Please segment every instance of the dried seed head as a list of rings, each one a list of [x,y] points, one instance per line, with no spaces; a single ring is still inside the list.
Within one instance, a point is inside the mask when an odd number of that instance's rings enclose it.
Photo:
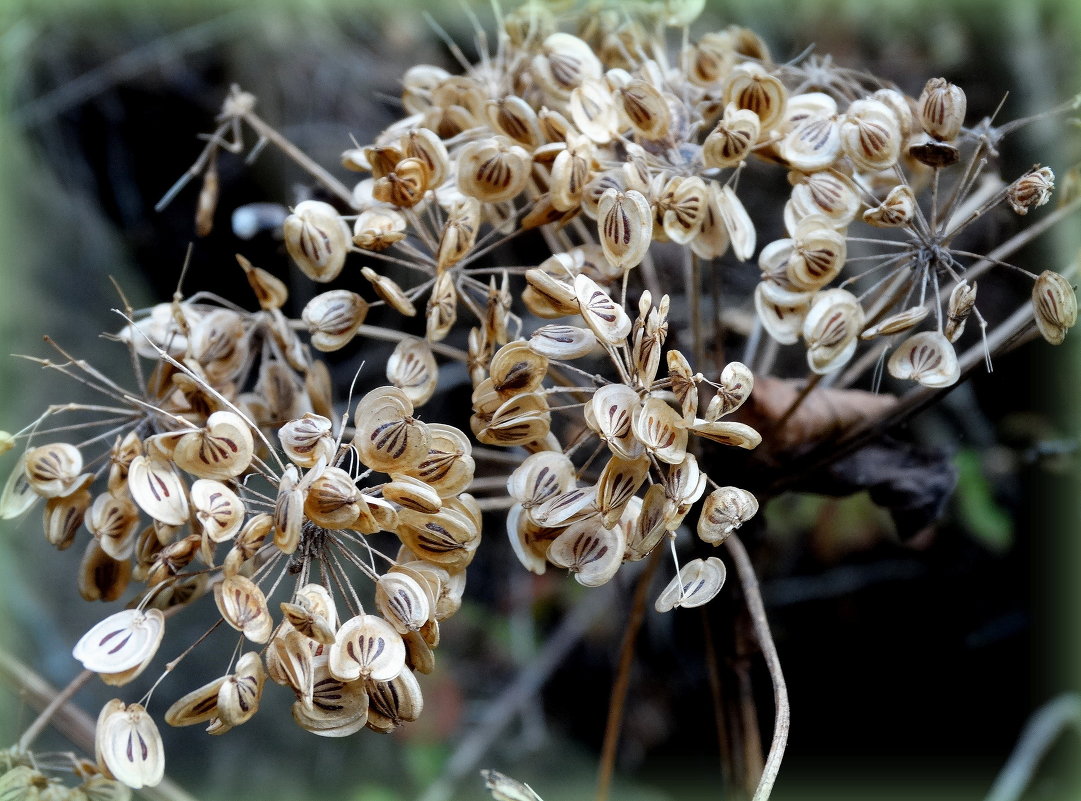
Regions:
[[[789,232],[794,232],[799,221],[812,214],[825,215],[835,228],[844,228],[854,219],[862,204],[860,191],[849,176],[833,171],[819,171],[809,174],[795,172],[789,174],[789,180],[793,185],[790,201],[785,208],[785,224]]]
[[[733,102],[737,108],[752,110],[758,117],[762,131],[768,131],[781,120],[784,113],[787,96],[787,91],[781,81],[769,73],[761,66],[754,63],[748,62],[739,65],[732,69],[724,83],[722,95],[725,106]]]
[[[306,413],[303,417],[286,422],[278,431],[278,437],[288,458],[299,467],[312,468],[322,458],[326,464],[334,457],[334,440],[332,434],[332,424],[330,420],[320,415]]]
[[[915,196],[910,186],[906,184],[900,184],[890,190],[885,199],[876,207],[863,212],[863,220],[876,227],[901,227],[909,224],[915,215],[916,209],[916,203]]]
[[[843,289],[830,289],[816,294],[802,326],[802,334],[807,346],[807,357],[810,368],[816,373],[827,374],[839,369],[854,355],[858,342],[858,336],[863,327],[863,310],[855,296]]]
[[[524,189],[530,176],[531,159],[527,150],[503,137],[493,137],[468,143],[458,153],[458,172],[457,185],[460,191],[485,203],[496,203],[512,199]]]
[[[348,226],[333,207],[322,201],[308,200],[298,204],[282,226],[286,247],[293,260],[309,279],[322,283],[331,281],[339,275],[343,267],[351,240]]]
[[[966,112],[967,101],[964,90],[942,78],[931,78],[926,84],[917,102],[917,112],[922,126],[926,133],[938,140],[948,142],[956,138],[960,132]]]
[[[68,443],[53,443],[30,449],[25,455],[23,461],[25,478],[33,492],[42,497],[51,498],[66,495],[81,487],[82,483],[78,478],[84,462],[81,453],[75,446]]]
[[[626,545],[621,527],[607,528],[600,526],[601,521],[594,518],[574,523],[551,542],[547,552],[547,558],[552,564],[570,570],[574,575],[577,582],[585,586],[596,587],[605,584],[614,576],[621,564]]]
[[[1049,167],[1035,167],[1007,188],[1007,200],[1014,212],[1020,215],[1026,215],[1029,209],[1047,204],[1054,188],[1054,173]]]
[[[721,119],[703,142],[702,156],[703,162],[707,167],[725,168],[734,166],[747,158],[760,135],[761,127],[757,113],[748,109],[741,109],[730,103],[725,109]]]
[[[678,574],[659,595],[655,603],[655,610],[663,613],[677,607],[691,608],[703,605],[714,598],[722,587],[726,577],[726,570],[723,562],[715,556],[707,559],[695,559],[688,562],[681,568]]]
[[[873,99],[866,98],[853,102],[849,107],[842,122],[840,131],[842,146],[845,154],[859,170],[872,172],[887,169],[895,164],[901,152],[902,140],[900,126],[892,109],[884,103]]]
[[[359,679],[386,681],[395,677],[405,668],[405,645],[399,633],[386,621],[376,615],[358,615],[344,622],[338,630],[334,643],[329,650],[327,666],[332,677],[344,682],[353,682]]]
[[[95,733],[95,747],[98,763],[103,772],[133,789],[157,786],[164,776],[164,749],[160,734],[152,719],[140,704],[126,705],[118,699],[113,699],[104,706],[98,718]]]
[[[1076,295],[1072,286],[1061,274],[1053,271],[1045,270],[1037,278],[1033,288],[1032,301],[1036,322],[1041,334],[1050,344],[1057,345],[1062,343],[1068,330],[1077,322],[1077,304]]]
[[[354,223],[353,232],[353,242],[362,249],[373,251],[382,251],[405,238],[406,221],[404,216],[396,209],[383,206],[374,206],[361,212]]]

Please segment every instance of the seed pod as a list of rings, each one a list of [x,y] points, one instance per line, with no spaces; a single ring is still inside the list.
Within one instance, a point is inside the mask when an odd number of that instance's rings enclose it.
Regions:
[[[780,80],[770,74],[760,65],[750,62],[746,62],[733,68],[725,81],[721,96],[726,107],[730,103],[734,103],[737,108],[752,110],[758,117],[762,131],[768,131],[781,120],[785,107],[787,92]]]
[[[520,394],[533,392],[539,388],[547,373],[548,358],[532,350],[527,342],[519,340],[503,346],[493,357],[489,368],[493,390],[503,398],[509,398]]]
[[[715,489],[706,499],[697,527],[697,533],[702,540],[715,546],[721,544],[738,528],[757,513],[759,505],[754,495],[738,487],[728,486]]]
[[[348,226],[333,207],[321,201],[308,200],[298,204],[283,224],[283,230],[286,248],[296,264],[309,279],[322,283],[332,281],[342,270],[351,239]]]
[[[171,705],[165,714],[164,719],[169,726],[179,727],[193,725],[209,721],[218,716],[218,694],[229,676],[222,676],[186,694]]]
[[[438,374],[438,367],[429,345],[424,339],[408,338],[402,340],[396,347],[387,363],[386,374],[389,382],[403,391],[415,407],[421,406],[431,398],[437,386]]]
[[[428,186],[432,189],[443,184],[447,177],[447,171],[449,163],[449,157],[445,144],[431,129],[420,127],[412,129],[403,135],[400,141],[401,150],[406,157],[417,159],[427,168],[428,178]]]
[[[1033,287],[1032,300],[1036,323],[1042,336],[1051,344],[1057,345],[1062,343],[1068,330],[1077,322],[1077,301],[1073,286],[1060,274],[1054,271],[1044,270],[1037,278]]]
[[[3,492],[0,496],[0,519],[13,519],[21,515],[39,498],[28,478],[26,470],[26,453],[24,453],[15,465],[5,484]]]
[[[1048,202],[1054,187],[1054,173],[1049,167],[1033,167],[1030,171],[1008,187],[1006,197],[1013,211],[1020,215],[1025,215],[1031,208],[1041,206]]]
[[[937,140],[927,134],[921,134],[912,136],[907,146],[907,151],[909,156],[922,164],[935,169],[948,167],[958,162],[960,158],[960,152],[958,148],[951,144]]]
[[[831,165],[841,155],[841,132],[835,104],[831,104],[833,108],[804,113],[791,124],[791,128],[778,145],[778,153],[792,168],[805,172],[811,172],[823,169]],[[791,119],[791,109],[785,113]]]
[[[529,268],[525,274],[527,286],[523,293],[522,298],[527,307],[537,316],[549,319],[578,314],[579,308],[573,287],[565,281],[555,277],[541,268]]]
[[[388,573],[380,576],[376,583],[375,602],[381,614],[395,629],[399,634],[404,635],[411,631],[417,631],[426,623],[430,615],[430,607],[423,588],[413,577],[402,573]]]
[[[695,559],[686,563],[658,597],[654,609],[663,613],[677,607],[691,608],[703,605],[714,598],[722,587],[726,577],[726,569],[722,561],[716,557],[710,557],[706,560]]]
[[[652,238],[653,224],[653,214],[648,201],[640,192],[633,190],[625,192],[610,189],[605,191],[598,204],[597,214],[600,243],[606,258],[613,267],[623,271],[639,264],[647,251]]]
[[[224,577],[222,582],[214,586],[214,596],[217,607],[225,622],[253,642],[264,643],[269,640],[273,627],[273,621],[268,609],[264,594],[255,583],[243,576],[237,574]]]
[[[688,427],[688,431],[696,435],[724,445],[728,445],[748,449],[753,449],[761,443],[761,436],[755,429],[748,425],[736,422],[720,421],[711,422],[701,419],[697,419]]]
[[[665,477],[666,494],[676,505],[675,514],[681,522],[692,505],[698,501],[704,492],[707,481],[707,475],[699,468],[697,460],[692,454],[687,454],[683,461],[678,464],[670,466]],[[669,530],[674,530],[678,527],[678,523],[674,524],[670,521],[667,525]]]
[[[51,498],[62,496],[74,491],[82,485],[79,476],[83,463],[81,452],[74,446],[68,443],[53,443],[28,450],[23,460],[25,478],[33,492],[42,497]]]
[[[917,102],[917,112],[922,126],[928,134],[938,140],[948,142],[956,138],[960,132],[966,112],[967,102],[965,93],[961,88],[941,78],[933,78],[928,80]]]
[[[840,288],[817,292],[802,326],[802,334],[807,346],[807,360],[812,371],[819,374],[827,374],[840,369],[854,355],[858,341],[858,336],[863,327],[863,312],[858,300],[850,293]]]
[[[681,414],[677,412],[660,398],[651,396],[635,411],[632,426],[635,438],[660,461],[670,464],[678,464],[686,457],[687,430]]]
[[[912,380],[931,388],[944,388],[956,383],[959,377],[959,364],[953,347],[942,333],[935,331],[917,333],[904,341],[891,356],[886,365],[890,374],[897,378]]]
[[[754,295],[755,309],[767,333],[780,344],[793,344],[798,341],[803,324],[811,305],[814,293],[797,292],[779,287],[775,282],[763,280],[757,284]]]
[[[619,117],[612,93],[603,81],[588,78],[574,88],[570,94],[568,108],[573,123],[581,133],[597,144],[608,144],[619,130]]]
[[[382,681],[387,681],[398,675],[405,667],[405,646],[401,637],[388,622],[377,616],[361,614],[345,621],[338,630],[334,643],[329,650],[327,666],[331,676],[343,682],[353,682],[359,679]]]
[[[556,157],[552,165],[549,192],[551,204],[556,211],[565,212],[578,208],[583,191],[590,178],[594,154],[594,146],[587,138],[577,136],[571,138],[566,147]]]
[[[555,97],[562,99],[568,98],[572,90],[587,79],[599,79],[602,74],[602,65],[590,46],[583,40],[568,33],[557,32],[548,36],[543,43],[541,53],[535,56],[532,62],[532,72],[540,86]]]
[[[403,669],[395,678],[388,681],[365,681],[364,686],[369,696],[368,718],[366,724],[372,730],[385,733],[392,731],[404,723],[417,720],[423,709],[423,698],[418,681],[411,670]]]
[[[901,152],[901,132],[892,108],[877,100],[865,98],[854,102],[850,105],[841,124],[840,133],[844,153],[858,169],[872,172],[887,169],[895,164]]]
[[[78,642],[73,650],[73,656],[88,670],[103,674],[121,673],[148,663],[157,651],[164,633],[164,617],[161,611],[156,609],[141,610],[127,609],[111,615],[90,629]]]
[[[505,139],[493,137],[468,143],[458,153],[458,178],[457,185],[460,191],[485,203],[496,203],[512,199],[524,189],[530,175],[530,155],[525,149]]]
[[[278,431],[278,438],[287,457],[299,467],[311,468],[322,458],[328,463],[334,455],[334,440],[332,434],[332,424],[330,420],[320,415],[306,413],[303,417],[286,422]]]
[[[599,339],[612,345],[617,345],[624,342],[631,329],[631,321],[621,305],[615,303],[610,296],[593,281],[584,275],[577,275],[574,281],[574,288],[581,315]]]
[[[116,560],[105,553],[96,539],[92,539],[88,544],[80,564],[78,578],[78,587],[81,597],[88,601],[99,600],[105,602],[115,601],[122,595],[130,580],[132,572],[131,560]]]
[[[745,261],[753,255],[756,243],[756,230],[752,221],[744,206],[735,193],[731,186],[726,184],[719,189],[716,198],[716,206],[728,232],[733,252],[738,259]]]
[[[757,114],[749,109],[741,109],[730,103],[725,108],[722,118],[703,142],[702,153],[703,163],[708,167],[724,168],[731,167],[745,160],[758,140],[762,129]]]
[[[366,317],[368,305],[359,295],[347,290],[338,289],[322,293],[314,297],[305,307],[302,313],[302,318],[310,332],[312,345],[321,352],[331,352],[339,349],[348,343],[354,336]]]
[[[265,678],[265,674],[260,656],[254,652],[247,652],[238,659],[234,673],[226,678],[219,690],[217,701],[218,716],[223,724],[230,727],[241,725],[251,719],[258,709]]]
[[[209,415],[204,429],[184,434],[178,441],[172,455],[173,461],[181,469],[200,478],[226,480],[238,476],[248,468],[254,455],[254,440],[250,424],[234,411],[222,410]],[[153,516],[149,509],[143,509]]]
[[[801,291],[813,291],[825,286],[839,274],[845,263],[847,253],[845,236],[826,225],[821,217],[811,216],[800,223],[793,238],[792,251],[785,268],[785,276],[794,289]]]
[[[303,509],[306,516],[319,526],[329,529],[350,528],[360,514],[358,504],[361,500],[359,491],[349,473],[339,467],[326,467],[310,484],[305,496]]]
[[[86,489],[82,489],[65,496],[47,499],[43,517],[43,528],[46,540],[60,551],[68,548],[73,542],[79,526],[83,523],[86,513],[92,502],[91,493]]]
[[[543,139],[536,111],[519,96],[509,95],[499,100],[488,100],[485,107],[485,116],[492,128],[531,150],[542,144]]]
[[[479,224],[479,205],[477,205],[472,219],[455,216],[449,217],[442,230],[436,254],[437,270],[442,273],[462,260],[474,247],[476,240],[477,228]],[[475,204],[477,200],[470,198]]]
[[[534,331],[529,340],[529,348],[534,352],[550,359],[561,360],[571,360],[588,355],[597,347],[597,339],[594,333],[589,329],[566,325],[545,325]]]
[[[632,389],[624,384],[609,384],[597,390],[585,408],[585,422],[593,430],[597,432],[601,440],[607,444],[613,453],[629,459],[635,458],[642,453],[643,445],[634,434],[633,421],[637,415],[640,405],[638,394]]]
[[[316,735],[335,738],[348,736],[360,730],[366,723],[369,706],[369,699],[363,681],[341,681],[330,674],[327,656],[314,660],[311,697],[295,701],[292,707],[293,720],[304,729]]]
[[[170,462],[160,459],[140,455],[133,460],[129,469],[128,488],[135,503],[152,518],[168,525],[184,525],[188,520],[189,509],[184,484],[175,473]]]
[[[572,524],[550,544],[546,556],[552,564],[570,570],[578,583],[590,587],[601,586],[609,581],[619,569],[627,545],[621,528],[604,528],[596,518]]]
[[[421,202],[431,185],[429,169],[425,162],[418,158],[403,158],[395,164],[394,169],[376,180],[372,190],[373,197],[377,200],[401,208],[412,208]]]
[[[140,704],[125,705],[122,701],[115,699],[105,705],[99,715],[95,732],[95,749],[99,766],[105,772],[132,789],[157,786],[164,776],[164,747],[156,725]]]
[[[908,225],[916,214],[916,201],[911,187],[906,184],[900,184],[892,189],[878,206],[863,213],[863,220],[876,227],[900,227]]]
[[[573,463],[562,452],[541,451],[527,457],[511,474],[507,482],[509,495],[520,503],[527,511],[556,496],[573,488],[575,484],[575,469]]]
[[[279,279],[261,268],[253,266],[250,261],[240,254],[236,254],[236,259],[244,271],[250,286],[254,292],[261,308],[265,310],[278,309],[285,303],[288,297],[288,291],[286,285]]]
[[[883,319],[876,325],[865,329],[860,335],[860,339],[867,340],[880,336],[888,335],[905,331],[915,327],[927,317],[932,307],[928,305],[909,308]]]
[[[603,469],[597,483],[597,505],[602,517],[602,522],[605,527],[614,527],[620,519],[627,505],[645,480],[651,465],[650,460],[644,455],[632,460],[613,455]]]
[[[353,242],[362,249],[379,252],[386,249],[405,238],[406,221],[404,216],[396,209],[383,206],[377,206],[363,210],[358,216],[353,226]]]
[[[705,182],[697,176],[687,177],[674,176],[667,183],[657,202],[657,210],[662,216],[664,234],[672,241],[682,245],[689,244],[699,233],[708,202],[708,190]]]
[[[729,362],[722,371],[717,392],[707,408],[706,417],[707,421],[713,422],[739,409],[752,392],[754,383],[753,374],[747,366],[740,362]]]
[[[667,136],[672,121],[667,102],[661,92],[648,82],[640,79],[634,79],[617,91],[624,114],[639,138],[650,141],[659,140]]]
[[[959,339],[963,332],[968,318],[973,310],[976,298],[977,285],[962,281],[956,285],[951,293],[947,307],[947,322],[944,333],[949,342],[954,343]]]
[[[361,267],[361,274],[371,283],[373,288],[380,297],[399,313],[410,317],[415,316],[416,310],[413,304],[398,284],[391,279],[380,274],[368,267]]]
[[[426,336],[430,341],[437,342],[445,338],[456,321],[457,305],[457,292],[455,282],[455,276],[450,272],[444,272],[437,277],[426,307]]]
[[[96,497],[85,518],[86,527],[100,543],[102,548],[109,556],[119,560],[127,559],[131,556],[139,523],[139,510],[130,499],[124,496],[116,496],[109,492],[105,492]]]
[[[793,185],[790,202],[785,209],[786,228],[793,234],[800,220],[813,214],[826,215],[834,228],[842,229],[854,219],[862,204],[860,191],[848,176],[832,171],[819,171],[810,174],[790,173],[789,180]]]

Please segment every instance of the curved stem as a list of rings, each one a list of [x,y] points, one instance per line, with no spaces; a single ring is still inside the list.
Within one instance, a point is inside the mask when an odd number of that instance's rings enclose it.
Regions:
[[[652,553],[645,569],[639,577],[620,649],[620,659],[612,689],[598,774],[596,801],[604,801],[608,798],[614,767],[633,660],[635,642],[644,618],[648,591],[664,548],[657,547]]]
[[[733,534],[724,543],[733,560],[745,595],[750,618],[773,684],[775,707],[774,730],[769,752],[762,775],[752,801],[766,801],[769,797],[778,774],[787,742],[790,724],[790,712],[787,690],[779,658],[770,630],[757,578],[749,556],[738,536]]]
[[[54,714],[72,698],[95,674],[88,670],[84,670],[73,678],[65,688],[55,695],[23,733],[17,742],[16,749],[20,752],[27,752],[35,739],[49,724]]]

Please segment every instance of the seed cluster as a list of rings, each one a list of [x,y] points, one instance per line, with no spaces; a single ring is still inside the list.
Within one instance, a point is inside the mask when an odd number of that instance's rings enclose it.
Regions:
[[[831,380],[861,352],[900,380],[945,389],[962,375],[955,347],[970,316],[987,325],[976,306],[976,279],[993,267],[1023,269],[959,247],[967,227],[999,204],[1022,216],[1050,200],[1055,175],[1039,165],[1007,184],[989,171],[998,138],[989,123],[966,128],[966,93],[944,78],[932,78],[915,99],[875,78],[814,57],[779,65],[755,33],[735,26],[690,39],[686,32],[702,3],[670,1],[575,15],[532,1],[501,18],[495,49],[457,75],[427,64],[408,69],[401,82],[404,117],[367,145],[346,150],[342,165],[365,176],[331,202],[311,198],[295,204],[280,227],[286,250],[299,271],[315,284],[354,282],[315,294],[296,321],[286,317],[286,283],[239,255],[259,310],[198,294],[137,313],[115,337],[131,349],[137,387],[124,388],[81,359],[45,363],[106,395],[89,424],[53,425],[74,407],[53,407],[0,449],[28,440],[0,500],[0,517],[18,517],[43,498],[45,538],[62,550],[89,533],[78,580],[86,600],[115,601],[136,586],[130,605],[94,626],[75,646],[74,657],[109,684],[126,685],[157,656],[171,612],[209,595],[239,642],[224,674],[181,696],[163,715],[171,726],[202,724],[214,735],[244,724],[257,712],[266,678],[292,690],[296,724],[323,737],[392,729],[419,716],[424,702],[416,675],[431,672],[441,623],[457,612],[481,534],[482,508],[503,508],[510,545],[524,568],[538,574],[553,564],[592,588],[667,545],[676,563],[654,606],[660,612],[707,603],[722,589],[726,567],[717,556],[679,561],[689,514],[700,541],[717,547],[758,512],[758,499],[716,468],[721,445],[752,451],[763,441],[755,427],[730,419],[753,395],[756,372],[708,339],[726,313],[714,306],[708,326],[699,317],[707,277],[758,257],[754,297],[733,299],[730,307],[753,309],[753,323],[732,334],[802,348],[810,376]],[[99,770],[132,788],[154,785],[164,776],[163,742],[144,700],[106,704],[97,727]],[[217,197],[219,150],[240,151],[244,124],[267,136],[252,96],[234,87],[194,171],[205,176],[195,216],[199,235],[209,232]],[[397,340],[381,385],[342,405],[316,352],[338,351],[366,334]],[[1033,274],[1032,311],[1043,338],[1058,345],[1077,318],[1075,291],[1061,274]],[[421,409],[446,385],[440,359],[461,359],[472,387],[469,428],[424,420]],[[474,443],[515,465],[498,478],[500,497],[476,499]],[[751,213],[740,189],[769,180],[787,186],[784,208]],[[522,265],[492,264],[509,240],[531,238],[546,250]],[[364,325],[371,308],[418,320],[422,337]],[[82,442],[52,441],[52,432],[94,428]],[[758,232],[782,227],[787,235],[759,246]],[[683,45],[670,52],[665,29],[682,29]]]

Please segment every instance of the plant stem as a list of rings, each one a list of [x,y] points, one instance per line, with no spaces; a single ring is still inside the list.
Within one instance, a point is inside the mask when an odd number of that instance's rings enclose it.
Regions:
[[[635,642],[643,621],[649,587],[664,550],[658,547],[653,550],[646,567],[638,579],[630,612],[621,645],[619,663],[612,689],[598,774],[596,801],[604,801],[608,798],[614,767],[633,660]]]
[[[775,706],[774,730],[769,752],[762,775],[752,801],[766,801],[769,797],[779,771],[786,745],[790,726],[790,711],[787,690],[780,661],[768,623],[758,581],[749,556],[738,536],[733,534],[725,541],[725,545],[734,562],[744,593],[752,625],[766,662],[773,685]]]
[[[1039,763],[1056,739],[1070,726],[1081,731],[1081,697],[1074,693],[1067,693],[1054,698],[1036,711],[1027,722],[1019,740],[1005,765],[997,777],[985,801],[1015,801],[1021,797]]]
[[[17,742],[16,749],[20,752],[28,752],[32,744],[37,737],[49,724],[54,714],[72,698],[90,679],[95,674],[88,670],[84,670],[73,678],[66,687],[54,696],[24,732]]]

